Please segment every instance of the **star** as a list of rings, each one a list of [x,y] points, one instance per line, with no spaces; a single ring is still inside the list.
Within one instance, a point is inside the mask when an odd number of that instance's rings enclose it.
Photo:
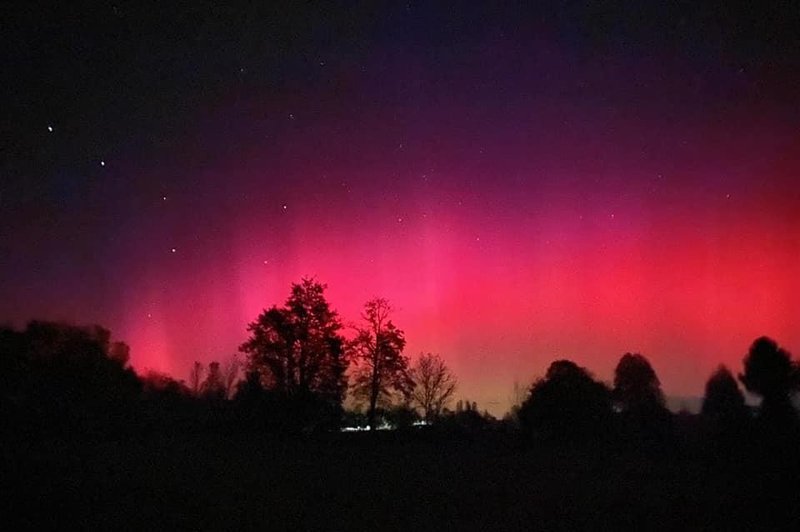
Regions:
[[[100,166],[103,167],[105,167],[106,164],[104,160],[101,160],[100,162]]]
[[[167,201],[167,196],[162,196],[162,201]]]
[[[174,247],[170,249],[171,253],[176,253],[177,251],[178,250]]]
[[[55,130],[54,129],[52,125],[48,125],[47,127],[47,131],[51,133]]]
[[[288,209],[288,205],[284,203],[283,205],[282,203],[282,210],[286,211]]]
[[[402,223],[403,222],[403,218],[402,217],[398,217],[397,221],[398,223]]]

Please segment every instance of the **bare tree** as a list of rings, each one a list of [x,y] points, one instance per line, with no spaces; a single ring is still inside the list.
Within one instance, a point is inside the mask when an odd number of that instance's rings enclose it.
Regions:
[[[219,362],[214,361],[209,364],[207,377],[200,387],[200,393],[204,398],[220,400],[225,398],[226,394],[223,375],[220,366]]]
[[[518,423],[519,419],[519,412],[522,405],[525,401],[530,391],[531,386],[522,384],[516,379],[513,384],[513,388],[508,400],[509,402],[509,410],[504,419],[508,420],[514,423]]]
[[[441,414],[442,410],[452,398],[457,386],[457,380],[439,355],[428,353],[421,354],[412,370],[412,375],[415,385],[412,395],[413,402],[422,410],[426,422],[434,421]]]
[[[200,361],[195,361],[190,372],[189,383],[190,388],[192,393],[196,396],[200,394],[200,389],[205,371],[204,365]]]
[[[225,365],[223,371],[223,385],[225,392],[225,397],[228,399],[232,398],[235,391],[235,386],[238,381],[241,364],[235,353],[231,357]]]
[[[400,393],[404,398],[408,398],[413,388],[413,382],[409,374],[407,357],[402,354],[405,344],[404,333],[393,324],[389,317],[392,309],[386,299],[377,298],[367,302],[362,316],[364,323],[350,346],[352,355],[356,363],[355,377],[353,386],[356,397],[365,399],[368,403],[368,419],[370,428],[374,430],[376,423],[376,411],[380,402],[390,400],[393,393]]]

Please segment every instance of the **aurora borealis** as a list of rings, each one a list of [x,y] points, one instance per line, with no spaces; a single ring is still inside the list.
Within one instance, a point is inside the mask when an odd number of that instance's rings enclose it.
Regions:
[[[120,7],[15,13],[7,63],[16,76],[2,92],[10,116],[3,121],[3,177],[0,191],[0,319],[20,323],[35,317],[102,324],[131,345],[133,365],[187,377],[191,362],[227,358],[246,337],[245,327],[263,308],[285,300],[292,282],[311,275],[328,284],[328,298],[347,324],[357,319],[361,305],[376,294],[392,301],[412,358],[422,351],[440,353],[460,379],[459,393],[500,414],[506,408],[514,381],[528,382],[556,358],[569,357],[607,380],[622,353],[637,350],[651,359],[668,395],[700,395],[706,378],[720,362],[737,369],[750,341],[766,333],[794,352],[800,351],[800,132],[800,37],[787,29],[798,13],[695,6],[633,8],[571,4],[569,9],[468,6],[454,14],[444,5],[412,3],[380,8],[358,3],[336,10],[257,8],[236,12],[201,2],[192,8],[155,7],[147,15]]]

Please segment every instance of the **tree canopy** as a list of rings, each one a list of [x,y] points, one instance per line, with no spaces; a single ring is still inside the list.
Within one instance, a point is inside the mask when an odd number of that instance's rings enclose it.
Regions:
[[[250,337],[239,349],[247,355],[248,369],[257,373],[262,380],[265,387],[291,397],[313,396],[339,408],[347,387],[346,374],[347,364],[344,347],[344,339],[340,332],[342,326],[337,313],[333,310],[325,297],[326,285],[310,278],[305,278],[299,283],[293,283],[290,296],[282,307],[274,306],[262,312],[255,321],[248,326]]]
[[[521,406],[519,414],[521,427],[529,437],[569,441],[577,441],[600,436],[608,429],[612,415],[611,400],[611,392],[605,384],[594,379],[589,371],[568,360],[557,360],[550,365],[544,378],[534,383],[526,400]]]
[[[663,408],[665,402],[659,379],[647,358],[637,353],[627,353],[622,356],[615,369],[614,384],[614,398],[622,411],[649,410],[656,408]]]
[[[764,406],[768,408],[777,403],[787,402],[790,394],[797,389],[798,385],[796,370],[792,362],[790,353],[784,349],[778,346],[777,342],[767,337],[760,337],[754,341],[743,361],[744,371],[739,377],[742,383],[748,391],[761,396],[764,402]]]

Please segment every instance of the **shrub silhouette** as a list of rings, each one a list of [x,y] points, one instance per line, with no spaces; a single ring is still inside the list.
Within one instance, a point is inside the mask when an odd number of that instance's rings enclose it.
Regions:
[[[607,386],[593,378],[587,370],[568,360],[558,360],[551,364],[544,378],[534,383],[528,397],[521,406],[519,413],[521,427],[526,437],[537,439],[575,442],[588,439],[601,439],[608,429],[612,417],[611,394]]]

